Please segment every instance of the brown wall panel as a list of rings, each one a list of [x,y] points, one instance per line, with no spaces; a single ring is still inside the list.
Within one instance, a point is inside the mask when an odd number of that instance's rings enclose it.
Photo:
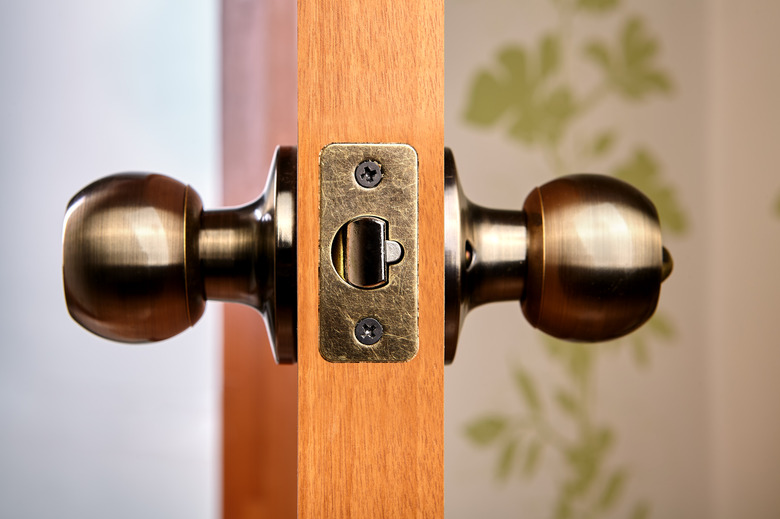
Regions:
[[[227,519],[274,518],[295,518],[296,512],[296,368],[292,366],[276,366],[273,360],[261,316],[252,308],[226,304],[224,311],[223,398],[223,516]],[[278,144],[296,144],[296,100],[295,3],[288,0],[222,0],[222,149],[224,202],[228,205],[244,204],[263,190],[274,148]]]

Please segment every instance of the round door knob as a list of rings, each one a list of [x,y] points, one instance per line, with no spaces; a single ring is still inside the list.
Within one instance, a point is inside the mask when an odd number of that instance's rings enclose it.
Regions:
[[[572,341],[596,342],[610,340],[631,332],[647,321],[655,311],[662,281],[672,272],[672,259],[662,244],[659,219],[654,205],[637,189],[617,179],[598,175],[575,175],[559,178],[533,190],[527,197],[522,211],[495,210],[476,205],[467,199],[459,183],[452,152],[445,151],[445,217],[446,319],[445,361],[452,362],[459,332],[468,310],[493,301],[519,300],[529,323],[550,335]]]
[[[69,203],[63,228],[63,279],[67,306],[73,318],[88,330],[109,339],[128,342],[156,341],[168,338],[193,325],[202,316],[205,306],[204,292],[197,247],[197,231],[200,226],[202,207],[201,199],[193,189],[173,179],[157,174],[124,173],[103,178],[82,189]]]
[[[192,188],[173,179],[157,174],[124,173],[103,178],[84,188],[68,204],[63,229],[63,278],[66,301],[71,316],[85,328],[102,337],[123,342],[146,342],[166,339],[194,325],[204,312],[206,299],[244,303],[256,308],[265,318],[276,362],[295,362],[296,269],[295,232],[296,187],[296,149],[279,147],[276,152],[265,190],[255,201],[241,207],[204,212],[200,197]]]
[[[566,340],[593,342],[610,340],[627,334],[639,327],[651,317],[657,305],[661,283],[671,271],[671,256],[663,249],[659,218],[652,202],[631,185],[611,177],[596,175],[572,175],[551,181],[533,190],[526,199],[523,209],[526,216],[528,242],[526,283],[521,303],[524,314],[532,325],[553,336]]]

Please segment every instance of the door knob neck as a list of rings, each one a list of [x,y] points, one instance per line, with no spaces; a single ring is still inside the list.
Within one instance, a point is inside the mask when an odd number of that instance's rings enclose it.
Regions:
[[[462,222],[463,241],[462,276],[463,292],[468,310],[487,303],[520,299],[524,291],[526,272],[527,237],[525,215],[522,211],[499,210],[486,208],[466,201],[466,219]]]

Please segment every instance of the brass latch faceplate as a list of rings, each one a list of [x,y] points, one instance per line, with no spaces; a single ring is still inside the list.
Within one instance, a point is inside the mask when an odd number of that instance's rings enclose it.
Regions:
[[[339,144],[327,145],[320,153],[319,349],[323,358],[331,362],[404,362],[416,357],[418,346],[418,156],[413,147],[403,144]]]

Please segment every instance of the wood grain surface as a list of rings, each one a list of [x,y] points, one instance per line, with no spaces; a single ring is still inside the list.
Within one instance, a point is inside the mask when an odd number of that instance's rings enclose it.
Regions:
[[[300,518],[355,518],[410,517],[439,518],[443,516],[443,340],[444,336],[443,251],[443,0],[298,0],[299,291],[298,440],[298,513]],[[317,346],[318,155],[323,146],[333,142],[394,142],[411,144],[419,154],[420,180],[420,294],[419,299],[420,351],[412,361],[399,364],[330,364],[321,358]]]
[[[277,366],[274,362],[261,316],[255,309],[239,305],[226,305],[224,309],[223,400],[223,463],[222,514],[225,519],[252,519],[259,518],[290,519],[296,516],[296,463],[297,459],[296,426],[297,419],[296,370],[295,366]],[[274,0],[252,1],[222,0],[222,121],[224,201],[226,205],[244,204],[260,194],[264,186],[274,148],[278,144],[294,145],[296,141],[296,54],[295,50],[296,16],[295,2]]]

